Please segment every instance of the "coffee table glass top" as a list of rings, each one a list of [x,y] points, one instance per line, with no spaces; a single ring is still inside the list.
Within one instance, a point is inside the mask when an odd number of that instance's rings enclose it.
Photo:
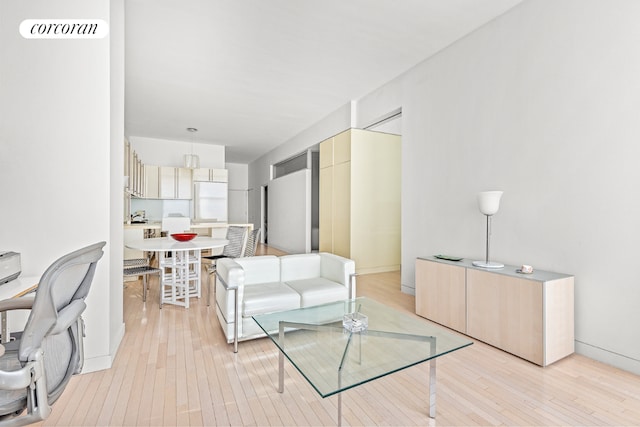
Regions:
[[[353,387],[465,347],[472,344],[471,340],[422,319],[412,317],[368,298],[361,297],[355,299],[299,309],[253,316],[253,318],[281,351],[322,397],[327,397]],[[364,332],[351,332],[343,326],[344,316],[357,312],[355,330],[368,324]]]

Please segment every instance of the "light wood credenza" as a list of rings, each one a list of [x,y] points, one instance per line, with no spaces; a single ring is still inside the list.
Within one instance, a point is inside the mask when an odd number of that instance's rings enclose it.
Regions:
[[[542,366],[546,366],[574,352],[574,277],[570,275],[535,270],[533,274],[521,274],[516,272],[518,267],[506,265],[503,269],[493,270],[476,267],[469,260],[447,261],[432,257],[419,257],[416,261],[416,313],[421,316]]]

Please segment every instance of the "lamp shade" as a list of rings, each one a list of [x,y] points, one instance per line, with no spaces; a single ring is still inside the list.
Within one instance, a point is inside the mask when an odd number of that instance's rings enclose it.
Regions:
[[[478,207],[482,214],[487,215],[494,215],[499,209],[500,200],[503,193],[503,191],[486,191],[478,193]]]
[[[198,155],[190,154],[185,154],[184,157],[184,167],[187,168],[193,169],[195,168],[199,168],[200,166],[199,156]]]

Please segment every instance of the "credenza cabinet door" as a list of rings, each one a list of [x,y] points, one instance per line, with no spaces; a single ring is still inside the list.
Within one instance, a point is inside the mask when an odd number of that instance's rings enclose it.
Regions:
[[[466,312],[465,269],[460,267],[423,260],[416,260],[416,314],[432,320],[443,325],[463,333],[466,333]]]
[[[471,269],[467,269],[467,280],[468,334],[480,340],[540,365],[544,363],[543,328],[543,282],[515,278],[503,275]]]

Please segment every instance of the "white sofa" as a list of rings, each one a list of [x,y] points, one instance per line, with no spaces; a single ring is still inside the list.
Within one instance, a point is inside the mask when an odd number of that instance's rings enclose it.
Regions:
[[[251,317],[254,315],[311,306],[355,297],[355,261],[329,253],[302,254],[288,255],[278,257],[268,255],[233,259],[225,258],[217,261],[216,300],[216,312],[228,343],[234,342],[237,352],[237,341],[265,336],[263,332]],[[238,314],[236,323],[236,310]]]

